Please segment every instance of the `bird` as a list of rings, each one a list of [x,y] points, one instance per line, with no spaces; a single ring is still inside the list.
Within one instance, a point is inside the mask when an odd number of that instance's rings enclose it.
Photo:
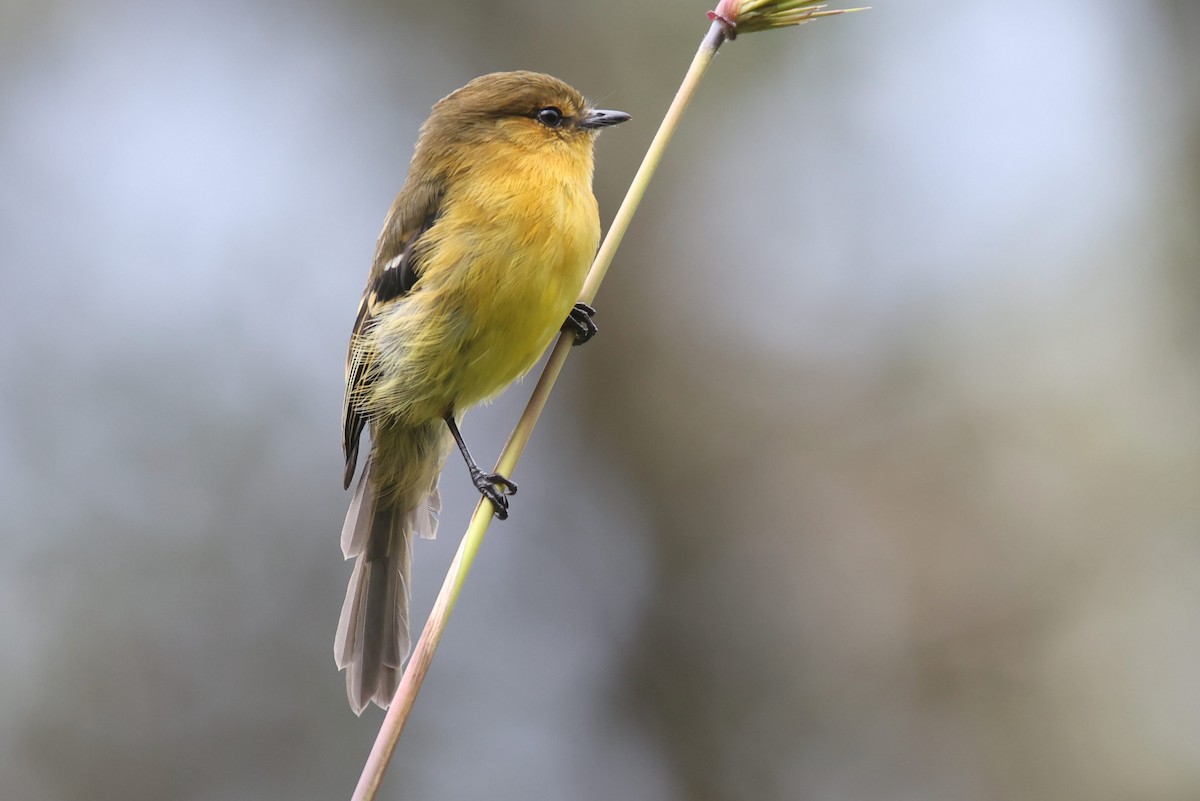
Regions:
[[[351,709],[358,715],[372,702],[386,709],[397,687],[410,644],[408,613],[413,540],[435,537],[440,504],[439,477],[449,453],[458,445],[473,484],[503,520],[518,486],[507,477],[482,470],[473,459],[457,425],[466,409],[490,399],[529,370],[559,331],[569,332],[579,345],[595,334],[594,309],[577,300],[600,239],[598,206],[592,188],[595,140],[599,131],[630,119],[625,112],[597,109],[569,84],[548,75],[527,70],[482,75],[437,102],[421,127],[405,182],[385,217],[348,348],[343,416],[344,489],[352,484],[366,427],[370,443],[340,536],[344,557],[355,561],[335,636],[335,662],[345,675]]]

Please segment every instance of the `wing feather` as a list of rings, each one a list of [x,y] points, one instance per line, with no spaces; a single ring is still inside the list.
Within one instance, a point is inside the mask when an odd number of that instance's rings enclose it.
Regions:
[[[346,384],[343,408],[343,450],[345,457],[344,487],[349,488],[355,472],[361,436],[368,420],[364,404],[373,379],[370,331],[380,312],[418,288],[422,270],[420,252],[417,246],[422,236],[435,225],[440,212],[442,195],[439,182],[426,182],[412,186],[406,185],[393,203],[380,236],[373,265],[359,307],[351,337],[346,366]]]

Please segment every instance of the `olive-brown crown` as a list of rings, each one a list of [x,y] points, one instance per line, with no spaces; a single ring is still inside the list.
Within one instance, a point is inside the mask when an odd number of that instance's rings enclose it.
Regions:
[[[490,73],[477,78],[437,102],[421,133],[422,141],[436,146],[496,139],[521,139],[529,142],[585,140],[590,143],[598,129],[583,125],[590,109],[583,95],[564,82],[549,75],[528,71]]]

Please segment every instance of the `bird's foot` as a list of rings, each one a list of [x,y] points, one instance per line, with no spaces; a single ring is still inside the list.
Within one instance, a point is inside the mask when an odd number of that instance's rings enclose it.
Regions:
[[[562,332],[573,332],[574,336],[573,346],[579,346],[589,341],[596,333],[598,329],[592,318],[596,313],[595,309],[587,304],[579,302],[574,307],[561,327]]]
[[[471,471],[471,475],[474,485],[481,494],[493,504],[495,516],[501,520],[507,519],[509,504],[508,497],[517,494],[517,484],[502,475],[495,473],[488,474],[476,468]]]

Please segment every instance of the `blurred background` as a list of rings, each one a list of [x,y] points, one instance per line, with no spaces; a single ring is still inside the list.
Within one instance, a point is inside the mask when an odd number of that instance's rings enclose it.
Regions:
[[[1053,0],[1039,4],[885,0],[869,13],[727,43],[695,100],[598,299],[600,336],[572,359],[519,471],[513,519],[492,527],[387,779],[384,798],[738,800],[1194,799],[1200,796],[1200,369],[1200,7],[1191,0]],[[707,25],[700,0],[361,2],[0,0],[0,785],[5,799],[333,799],[349,797],[382,715],[350,713],[331,645],[348,573],[337,540],[349,495],[341,490],[340,414],[345,346],[376,237],[431,103],[480,73],[521,67],[551,72],[635,120],[600,138],[596,189],[608,223]],[[415,619],[424,620],[476,498],[454,460],[443,482],[442,538],[416,552]],[[490,464],[525,402],[530,380],[467,419],[466,435]]]

